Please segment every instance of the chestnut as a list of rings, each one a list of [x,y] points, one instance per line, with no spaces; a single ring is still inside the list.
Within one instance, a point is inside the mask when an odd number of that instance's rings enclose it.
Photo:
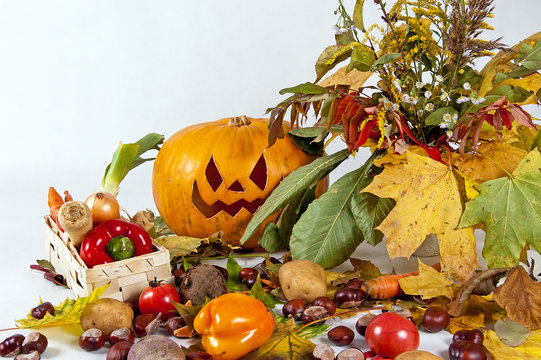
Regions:
[[[182,328],[186,325],[185,322],[182,317],[178,316],[174,317],[172,317],[167,320],[165,324],[166,329],[170,335],[174,335],[174,332],[178,329]]]
[[[354,332],[349,328],[345,326],[341,325],[336,327],[335,327],[328,331],[327,336],[330,341],[335,345],[344,346],[349,344],[353,341],[354,337]]]
[[[335,353],[333,349],[327,344],[319,344],[313,349],[312,356],[312,360],[334,360],[335,358]]]
[[[324,307],[320,306],[311,306],[304,310],[302,314],[301,319],[304,324],[312,323],[313,322],[321,319],[328,315],[327,311]]]
[[[298,298],[289,301],[284,304],[282,308],[282,312],[284,316],[284,317],[288,317],[292,316],[295,319],[300,319],[302,316],[302,314],[305,309],[305,305],[302,299]]]
[[[190,352],[186,354],[185,359],[188,360],[212,360],[212,356],[209,354],[203,351],[198,351],[196,352]]]
[[[110,334],[108,338],[109,343],[112,345],[121,341],[127,341],[133,343],[134,343],[136,337],[135,333],[132,329],[125,327],[121,327],[123,328],[116,329],[112,332]]]
[[[257,271],[255,274],[251,274],[244,277],[242,281],[247,287],[251,289],[255,284],[257,281],[257,275],[258,277]]]
[[[239,272],[238,276],[240,281],[243,282],[245,278],[251,275],[256,276],[257,276],[258,273],[256,269],[252,268],[242,268]]]
[[[15,358],[15,360],[37,360],[41,359],[41,354],[37,351],[33,351],[27,354],[18,354]]]
[[[35,318],[36,319],[43,319],[48,312],[52,315],[56,314],[55,313],[55,310],[53,305],[49,302],[43,302],[31,310],[31,316]]]
[[[127,341],[121,341],[116,343],[109,349],[109,350],[106,357],[106,360],[126,360],[128,356],[129,351],[134,343]]]
[[[448,352],[450,360],[486,360],[488,357],[486,352],[483,346],[472,342],[466,341],[458,341],[450,344]]]
[[[354,348],[349,348],[342,351],[337,355],[336,360],[365,360],[365,355],[360,349]]]
[[[15,334],[3,340],[0,344],[0,356],[5,357],[9,357],[14,356],[20,353],[22,349],[22,344],[25,338],[22,334]]]
[[[220,272],[224,278],[224,280],[227,280],[228,278],[228,270],[225,268],[221,266],[215,265],[213,265],[216,269],[220,271]]]
[[[133,297],[122,301],[126,304],[131,308],[134,313],[134,316],[137,316],[141,314],[139,310],[138,301],[139,303],[138,297]]]
[[[137,337],[143,337],[147,335],[147,326],[158,317],[157,316],[156,314],[149,313],[147,314],[143,314],[139,315],[135,318],[133,322],[132,327]]]
[[[356,323],[356,329],[358,333],[362,336],[365,336],[366,330],[367,327],[370,321],[376,317],[377,316],[371,313],[369,313],[359,318]]]
[[[334,301],[339,308],[348,308],[355,307],[360,305],[363,299],[363,292],[359,289],[344,287],[346,288],[341,288],[337,290],[334,296]]]
[[[448,326],[450,322],[450,316],[446,310],[440,307],[436,306],[431,306],[426,309],[422,319],[422,323],[425,329],[429,332],[438,332],[442,330]]]
[[[348,288],[360,289],[362,284],[364,283],[364,280],[361,278],[355,278],[350,280],[346,283],[345,287]]]
[[[27,335],[22,344],[22,351],[25,355],[34,351],[38,351],[41,355],[47,348],[48,342],[47,338],[42,334],[38,332],[32,332]]]
[[[83,349],[87,351],[93,351],[97,350],[101,348],[105,345],[105,335],[100,329],[92,328],[87,330],[80,336],[79,341],[79,346]]]
[[[185,270],[181,268],[177,268],[172,271],[173,278],[174,276],[175,284],[178,288],[182,282],[183,277],[185,273]]]
[[[312,303],[313,306],[323,306],[327,311],[329,316],[330,315],[334,315],[336,311],[336,305],[334,301],[329,298],[325,296],[321,296],[314,299]]]
[[[452,341],[455,342],[463,340],[461,341],[469,341],[477,344],[482,345],[484,341],[484,337],[483,333],[479,330],[475,329],[468,330],[462,329],[464,330],[459,330],[454,333],[453,336]]]

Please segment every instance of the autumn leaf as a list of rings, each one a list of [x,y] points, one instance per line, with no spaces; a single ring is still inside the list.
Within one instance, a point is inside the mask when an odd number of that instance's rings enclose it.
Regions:
[[[475,247],[475,239],[472,228],[464,229],[456,229],[463,209],[462,198],[455,173],[452,168],[429,158],[412,153],[407,151],[407,164],[387,165],[382,173],[374,178],[374,181],[363,191],[372,193],[380,197],[390,197],[396,200],[396,205],[377,229],[381,230],[385,235],[387,240],[387,249],[391,259],[398,257],[410,257],[421,244],[429,234],[435,234],[439,240],[442,270],[450,272],[454,278],[461,282],[466,280],[477,267],[477,259]]]
[[[536,330],[541,329],[541,284],[531,278],[522,266],[517,266],[507,278],[505,282],[495,293],[494,298],[499,305],[506,310],[510,319],[526,326],[531,330]]]
[[[46,313],[43,319],[37,319],[31,316],[31,312],[28,314],[26,319],[22,319],[15,321],[18,328],[36,328],[61,326],[79,323],[82,310],[90,303],[98,299],[105,291],[109,285],[108,284],[94,289],[90,295],[86,297],[79,297],[76,299],[71,299],[67,298],[64,302],[55,307],[55,314]]]
[[[531,333],[527,340],[521,346],[512,347],[505,345],[499,338],[495,331],[491,330],[485,332],[485,339],[483,345],[488,349],[495,359],[510,359],[533,360],[537,360],[541,358],[541,329]]]
[[[541,178],[539,170],[541,166],[541,154],[536,148],[524,158],[512,174],[505,177],[486,182],[477,187],[481,194],[466,204],[466,208],[460,222],[460,227],[468,227],[483,222],[487,230],[483,254],[489,267],[495,267],[514,266],[518,264],[521,252],[528,242],[536,251],[541,252],[541,203],[539,195],[541,191]]]
[[[403,278],[398,280],[401,288],[407,295],[420,295],[424,299],[434,298],[440,296],[444,296],[450,299],[453,299],[453,290],[451,286],[454,282],[445,275],[445,274],[438,271],[432,267],[425,264],[418,259],[419,275],[415,275]]]
[[[202,308],[203,308],[204,304],[198,305],[192,305],[190,300],[187,304],[183,304],[172,301],[173,305],[183,319],[187,326],[191,329],[193,329],[193,323],[196,316]]]
[[[355,271],[361,271],[361,276],[365,281],[382,276],[383,274],[378,267],[368,260],[364,260],[355,258],[348,258],[353,267]]]
[[[499,319],[506,317],[505,311],[494,301],[492,294],[487,296],[471,295],[469,296],[463,305],[463,309],[460,316],[452,316],[450,323],[446,330],[453,334],[460,329],[481,329],[486,328],[487,323],[492,324]]]
[[[483,142],[477,149],[480,154],[465,154],[462,156],[457,153],[453,153],[453,165],[457,167],[459,171],[477,183],[482,183],[491,180],[506,176],[506,171],[512,173],[528,152],[502,140],[503,141],[495,141]],[[497,163],[500,167],[497,166],[493,163]]]
[[[321,81],[319,85],[323,87],[331,86],[336,85],[349,85],[353,89],[357,89],[363,86],[363,85],[373,73],[371,72],[362,72],[354,69],[346,73],[347,65],[339,69],[334,73],[330,75]]]
[[[465,282],[449,306],[448,312],[453,316],[459,316],[463,314],[463,308],[464,310],[468,299],[472,294],[483,295],[488,295],[495,289],[500,279],[506,276],[513,269],[508,267],[501,268],[489,269],[478,272]]]
[[[283,323],[277,323],[276,328],[270,339],[257,349],[242,357],[241,360],[256,360],[260,359],[273,360],[299,360],[311,358],[313,350],[315,346],[312,342],[299,336],[295,331],[296,325],[292,317],[291,319]]]
[[[169,250],[170,256],[171,258],[185,256],[191,253],[196,251],[203,241],[203,238],[198,238],[183,236],[166,236],[155,239],[157,242]]]

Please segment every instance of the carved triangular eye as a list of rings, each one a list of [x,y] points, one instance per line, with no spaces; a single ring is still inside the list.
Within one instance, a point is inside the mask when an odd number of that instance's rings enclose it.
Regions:
[[[208,182],[212,189],[215,191],[219,188],[223,181],[223,179],[213,159],[213,157],[211,157],[207,166],[205,172],[207,179]]]
[[[263,154],[261,156],[257,162],[249,177],[261,190],[264,190],[266,186],[267,182],[267,166],[266,161]]]
[[[244,188],[238,180],[236,180],[232,185],[228,187],[228,190],[235,192],[245,192],[245,190]]]

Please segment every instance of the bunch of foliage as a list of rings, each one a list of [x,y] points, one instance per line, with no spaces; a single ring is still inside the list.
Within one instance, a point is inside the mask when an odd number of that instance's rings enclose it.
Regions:
[[[281,93],[292,95],[270,110],[270,144],[284,135],[282,124],[289,111],[289,120],[298,128],[287,133],[303,150],[323,156],[327,137],[343,139],[346,149],[324,156],[292,173],[284,179],[255,215],[248,226],[241,242],[250,238],[267,216],[282,209],[279,221],[268,224],[260,244],[270,251],[288,247],[293,258],[306,258],[329,268],[343,263],[363,240],[375,246],[385,235],[390,258],[411,256],[428,235],[435,234],[439,241],[442,269],[460,282],[466,281],[477,267],[475,228],[483,228],[487,232],[483,255],[490,267],[515,266],[528,249],[541,250],[541,178],[539,174],[541,139],[537,126],[521,105],[539,103],[541,82],[541,33],[537,33],[511,48],[506,48],[499,39],[488,41],[481,38],[483,31],[492,29],[487,22],[492,15],[492,0],[398,0],[390,8],[380,0],[374,1],[381,11],[383,21],[365,28],[362,18],[364,0],[356,0],[351,17],[341,0],[338,4],[335,43],[325,49],[316,62],[316,80],[281,90]],[[314,185],[350,156],[355,156],[361,147],[368,147],[372,154],[363,165],[339,179],[319,199],[314,199]],[[474,60],[484,56],[493,57],[481,71],[475,69]],[[338,64],[349,60],[348,65],[322,81],[325,75]],[[364,82],[373,75],[378,77],[375,86],[365,86]],[[313,126],[304,126],[311,111],[315,119]]]

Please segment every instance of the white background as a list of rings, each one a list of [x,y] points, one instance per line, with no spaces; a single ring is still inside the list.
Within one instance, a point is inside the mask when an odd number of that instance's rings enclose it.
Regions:
[[[30,264],[44,257],[42,216],[47,213],[47,192],[50,185],[61,191],[68,189],[76,199],[83,199],[98,188],[104,170],[119,142],[134,142],[150,131],[168,136],[188,125],[244,114],[254,117],[263,117],[266,110],[283,99],[278,93],[279,89],[315,79],[313,64],[323,49],[333,43],[336,2],[307,0],[285,1],[180,1],[162,0],[156,1],[0,0],[0,264],[0,328],[13,327],[15,319],[22,318],[41,298],[57,303],[72,294],[50,284],[28,268]],[[538,31],[539,0],[496,0],[495,19],[490,22],[497,30],[488,33],[487,38],[503,37],[503,42],[512,45]],[[122,184],[118,200],[131,213],[144,208],[155,209],[151,191],[151,164],[145,164],[128,175]],[[42,358],[68,359],[84,357],[76,347],[76,336],[61,329],[48,330],[52,347]],[[422,346],[445,356],[448,337],[423,335]],[[365,153],[349,160],[334,173],[331,181],[362,163]],[[370,24],[380,19],[373,3],[366,0],[365,23]],[[357,255],[366,259],[374,254],[372,249],[361,249]],[[372,260],[390,270],[391,266],[383,256]],[[104,359],[104,351],[97,354],[86,354],[85,358]],[[528,108],[535,116],[540,117],[539,110]],[[343,144],[337,143],[334,149],[341,149]]]

